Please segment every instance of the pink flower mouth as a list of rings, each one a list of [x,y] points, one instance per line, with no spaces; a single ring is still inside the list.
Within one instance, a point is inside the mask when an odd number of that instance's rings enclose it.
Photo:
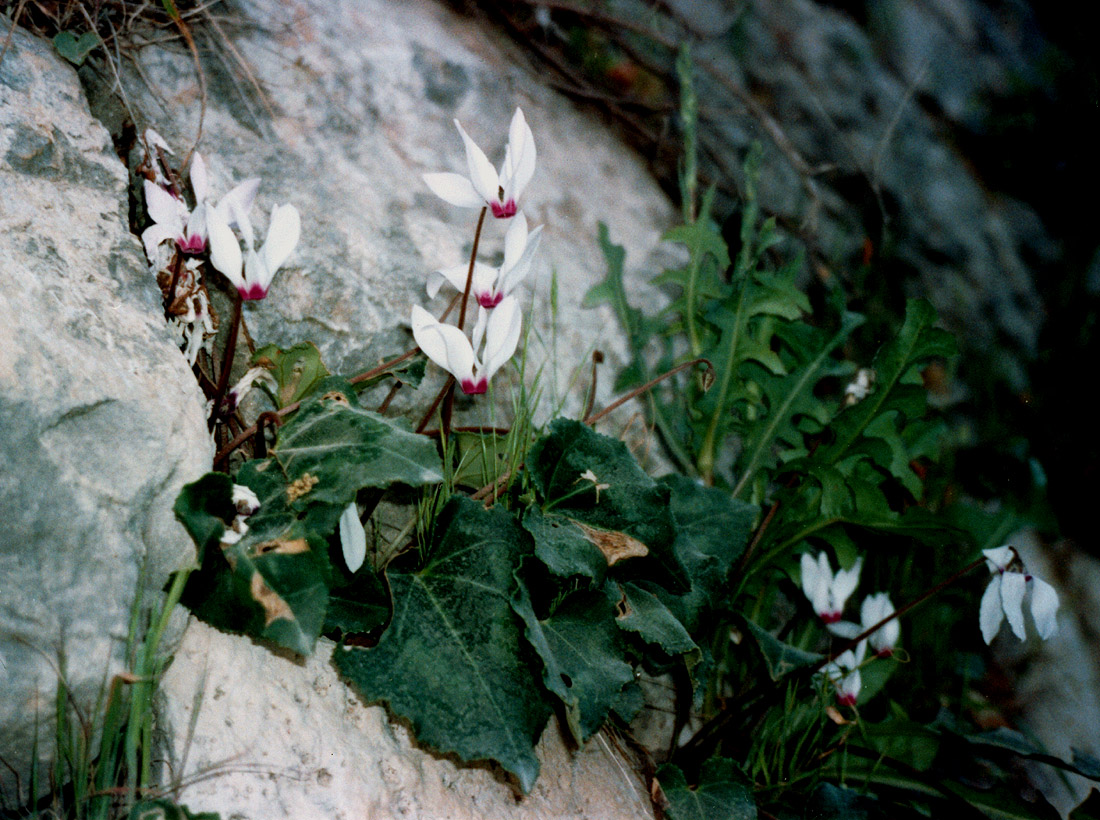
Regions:
[[[465,394],[472,395],[477,395],[484,394],[487,389],[487,380],[484,376],[478,379],[463,379],[460,383],[462,389]]]
[[[517,207],[513,198],[504,203],[494,202],[490,203],[490,207],[495,218],[509,218],[515,215],[517,211]]]

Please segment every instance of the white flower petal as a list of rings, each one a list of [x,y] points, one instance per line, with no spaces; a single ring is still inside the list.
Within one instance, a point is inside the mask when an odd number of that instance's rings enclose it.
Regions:
[[[500,181],[498,174],[482,150],[467,134],[456,118],[455,124],[465,144],[469,174],[469,179],[475,191],[481,196],[483,203],[500,201],[499,193]]]
[[[349,570],[354,574],[363,565],[366,554],[366,533],[360,520],[357,505],[353,501],[345,509],[339,521],[339,529],[342,551],[345,562]]]
[[[414,305],[412,309],[412,328],[415,341],[428,358],[459,380],[472,379],[475,360],[474,353],[469,342],[464,333],[453,326],[439,323],[421,307]]]
[[[209,186],[207,169],[202,156],[196,151],[192,157],[189,175],[192,189],[197,203],[202,203],[207,199],[209,192]]]
[[[986,643],[990,644],[998,632],[1004,617],[1000,591],[1002,579],[1000,575],[996,575],[990,581],[984,592],[980,603],[979,616],[979,623],[983,638]]]
[[[172,227],[175,234],[182,234],[183,220],[188,212],[185,205],[181,201],[164,189],[149,180],[145,180],[143,185],[146,203],[146,209],[149,215],[156,223]]]
[[[863,631],[862,625],[847,621],[840,621],[826,624],[826,629],[831,633],[841,638],[850,639],[854,638]]]
[[[1037,631],[1041,639],[1046,640],[1054,634],[1057,628],[1056,613],[1059,606],[1059,600],[1056,590],[1049,584],[1036,577],[1032,576],[1028,582],[1031,586],[1031,610]]]
[[[491,313],[488,319],[485,336],[484,369],[482,375],[489,379],[511,358],[515,351],[521,334],[522,317],[517,300],[513,297],[506,297]]]
[[[250,178],[236,186],[219,201],[218,206],[225,209],[226,219],[232,219],[229,209],[231,202],[237,211],[246,215],[250,213],[261,182],[260,178]],[[235,223],[231,220],[228,224],[232,227]]]
[[[501,293],[507,295],[527,277],[531,270],[535,255],[538,249],[541,238],[542,226],[540,225],[529,235],[522,254],[512,267],[507,267],[507,250],[505,265],[502,269],[498,288]],[[519,215],[514,219],[518,219]]]
[[[291,204],[281,206],[276,205],[272,211],[269,227],[261,253],[265,265],[271,276],[281,267],[299,242],[300,234],[300,216],[298,210]]]
[[[238,239],[226,223],[218,209],[211,209],[208,215],[207,226],[210,251],[210,260],[214,267],[227,277],[238,290],[246,287],[242,272],[243,259]]]
[[[506,270],[514,267],[522,255],[528,243],[528,226],[526,218],[522,212],[518,212],[511,221],[504,238],[504,255],[502,270]]]
[[[1003,546],[998,548],[983,550],[983,554],[989,563],[991,572],[1004,572],[1016,556],[1015,550],[1010,546]]]
[[[862,557],[858,557],[850,570],[839,570],[832,582],[831,593],[831,606],[833,612],[841,612],[844,608],[846,602],[858,584],[862,565]]]
[[[505,197],[517,200],[533,176],[536,163],[536,152],[532,132],[525,119],[521,109],[517,108],[511,122],[509,132],[509,171],[505,186]]]
[[[1004,572],[1001,576],[1001,590],[1002,608],[1013,632],[1020,640],[1024,640],[1026,636],[1022,606],[1026,591],[1026,579],[1022,573],[1014,572]]]
[[[486,204],[483,199],[476,191],[468,178],[457,173],[429,173],[421,175],[426,185],[439,197],[450,204],[460,207],[471,208],[480,208]]]
[[[146,254],[150,261],[155,261],[157,254],[157,247],[162,243],[169,240],[174,240],[178,234],[170,225],[154,223],[143,231],[141,238]]]

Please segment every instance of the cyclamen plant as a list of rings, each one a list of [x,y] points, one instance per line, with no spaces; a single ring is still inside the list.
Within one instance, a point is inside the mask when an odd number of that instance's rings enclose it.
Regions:
[[[657,318],[631,307],[622,277],[623,253],[600,227],[609,275],[588,294],[587,305],[610,303],[623,321],[633,359],[618,383],[628,396],[579,420],[557,418],[540,431],[518,416],[510,429],[451,426],[454,388],[478,397],[516,354],[523,329],[518,287],[533,271],[544,228],[530,229],[520,203],[535,173],[535,139],[520,108],[511,119],[503,161],[497,169],[456,119],[469,173],[425,173],[425,185],[451,206],[480,209],[469,260],[428,273],[424,289],[432,300],[447,286],[455,293],[439,315],[412,304],[409,323],[416,346],[350,379],[328,373],[313,345],[261,348],[232,389],[228,381],[242,301],[263,299],[300,239],[300,216],[292,205],[274,206],[263,246],[255,246],[251,214],[259,180],[242,182],[215,203],[198,154],[189,173],[194,202],[189,209],[158,145],[149,161],[147,250],[165,290],[166,310],[183,328],[188,358],[208,347],[211,325],[205,275],[217,270],[229,285],[235,313],[220,370],[198,361],[219,446],[215,472],[184,488],[175,510],[199,547],[200,563],[188,576],[182,600],[208,622],[307,655],[322,634],[339,642],[333,662],[367,702],[382,702],[413,726],[422,745],[469,760],[496,760],[527,793],[539,772],[534,746],[552,711],[578,746],[610,723],[628,724],[643,706],[639,674],[669,672],[681,698],[665,764],[647,785],[673,820],[689,819],[699,795],[720,794],[744,816],[811,816],[798,790],[808,782],[845,782],[859,754],[885,761],[867,705],[922,636],[907,626],[905,651],[899,621],[922,603],[983,565],[993,573],[979,608],[980,633],[988,644],[1005,619],[1022,639],[1026,606],[1042,638],[1054,634],[1058,601],[1053,588],[1026,572],[1011,546],[992,551],[896,608],[901,590],[873,592],[846,618],[866,565],[882,578],[875,554],[855,554],[847,528],[916,539],[956,532],[931,525],[921,505],[922,477],[911,466],[931,455],[918,367],[953,350],[927,303],[910,302],[904,324],[866,368],[839,358],[862,318],[840,307],[818,324],[801,321],[812,308],[789,269],[765,269],[774,225],[759,221],[752,154],[747,163],[741,250],[734,261],[704,202],[685,202],[685,223],[668,234],[688,248],[689,264],[662,276],[661,284],[683,290]],[[647,393],[653,426],[679,472],[653,480],[622,442],[592,429],[616,405]],[[401,385],[418,386],[427,359],[449,375],[414,431],[384,414]],[[392,539],[380,539],[375,507],[396,486],[399,506],[415,493],[415,510]],[[479,261],[482,232],[488,214],[506,223],[500,267]],[[239,413],[242,397],[259,384],[274,405],[249,427]],[[366,386],[393,382],[376,412],[365,408]],[[772,610],[798,610],[786,623],[771,624]],[[466,329],[471,296],[477,316]],[[875,768],[858,775],[872,784]]]

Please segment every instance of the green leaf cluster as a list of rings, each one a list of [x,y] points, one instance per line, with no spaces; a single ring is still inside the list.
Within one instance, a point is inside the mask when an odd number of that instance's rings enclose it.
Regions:
[[[323,628],[332,601],[334,619],[327,624],[337,631],[368,631],[385,611],[380,583],[367,566],[354,579],[330,557],[332,537],[341,514],[362,490],[401,484],[414,487],[443,481],[442,465],[433,443],[387,419],[361,407],[351,386],[325,379],[318,384],[325,389],[305,400],[297,413],[280,429],[270,458],[245,462],[235,478],[214,472],[183,488],[174,510],[199,547],[199,567],[190,577],[182,600],[202,618],[217,627],[247,633],[303,654],[310,653]],[[232,501],[234,482],[250,489],[260,501],[260,509],[247,519],[247,530],[235,541],[227,533],[238,513]],[[355,591],[375,593],[364,600],[348,597]]]

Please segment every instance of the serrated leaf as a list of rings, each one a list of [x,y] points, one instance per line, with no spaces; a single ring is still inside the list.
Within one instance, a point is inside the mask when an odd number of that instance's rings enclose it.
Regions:
[[[531,447],[526,462],[531,482],[543,503],[543,513],[560,515],[580,525],[586,538],[594,543],[621,574],[640,574],[654,577],[674,591],[687,591],[687,578],[673,550],[675,532],[669,506],[669,490],[658,484],[641,469],[623,442],[597,433],[585,424],[559,417],[551,423],[549,433]],[[617,555],[640,554],[639,545],[645,548],[646,557],[615,561]]]
[[[385,488],[395,483],[417,486],[443,481],[442,465],[433,442],[399,427],[395,422],[357,406],[343,393],[332,392],[306,400],[292,419],[279,430],[275,451],[275,456],[291,483],[293,505],[299,508],[312,503],[335,504],[342,508],[354,498],[359,489],[367,487]]]
[[[956,351],[953,336],[932,326],[936,319],[935,312],[929,303],[923,300],[909,300],[905,320],[897,336],[880,350],[874,361],[873,368],[876,374],[875,390],[866,398],[838,415],[832,426],[836,440],[818,450],[814,459],[827,463],[834,463],[843,458],[871,422],[882,412],[892,409],[898,409],[909,418],[922,415],[924,406],[923,392],[920,387],[902,385],[903,377],[919,363],[934,357],[948,357]]]
[[[665,764],[657,771],[657,777],[669,802],[667,813],[670,820],[756,820],[757,810],[751,787],[734,762],[723,758],[711,758],[702,765],[698,783],[693,787],[689,785],[682,771],[674,764]]]
[[[668,656],[689,655],[687,662],[689,669],[698,662],[699,648],[692,639],[684,625],[653,593],[635,584],[629,582],[615,586],[622,598],[615,619],[619,629],[636,634],[644,642],[655,645]]]
[[[317,383],[330,374],[322,362],[319,350],[312,342],[302,342],[284,351],[274,344],[270,344],[256,351],[252,358],[252,365],[267,368],[277,383],[275,394],[276,404],[280,409],[300,400],[309,394]]]
[[[669,507],[676,532],[673,550],[691,580],[691,586],[685,595],[658,595],[690,632],[695,632],[702,614],[717,605],[728,591],[729,572],[747,545],[758,508],[745,502],[733,499],[724,491],[702,486],[697,482],[677,474],[669,474],[658,481],[670,491]]]
[[[68,30],[60,32],[54,36],[53,41],[54,46],[60,56],[77,66],[82,65],[88,54],[98,46],[101,41],[99,35],[93,31],[84,32],[78,37]]]
[[[802,446],[802,433],[795,426],[795,421],[802,416],[813,416],[824,422],[819,415],[822,402],[812,392],[822,376],[830,375],[833,368],[832,354],[864,320],[862,316],[852,313],[844,313],[839,330],[827,340],[815,334],[812,357],[783,377],[762,373],[759,382],[767,399],[766,413],[744,430],[742,451],[738,458],[736,472],[739,478],[732,494],[737,497],[761,468],[770,469],[775,467],[777,462],[776,446],[782,444],[791,447]]]
[[[520,581],[511,605],[525,624],[525,636],[543,661],[543,684],[563,703],[568,730],[578,744],[583,744],[599,729],[619,700],[621,690],[634,681],[633,668],[623,660],[625,648],[613,617],[613,603],[603,591],[573,593],[544,620],[536,616],[526,586]]]
[[[576,523],[561,515],[544,515],[538,506],[530,506],[523,514],[522,525],[531,535],[534,541],[536,555],[552,573],[561,577],[582,576],[591,579],[593,586],[600,586],[608,566],[606,558]]]
[[[207,534],[201,566],[190,575],[181,600],[203,620],[219,628],[249,634],[303,654],[309,654],[322,628],[327,600],[325,541],[309,534],[293,514],[274,504],[259,510],[248,519],[248,531],[234,544],[223,544],[224,524],[220,533],[212,520],[196,527],[200,515],[192,502],[198,497],[207,511],[232,509],[232,481],[220,474],[210,474],[183,489],[176,508],[188,507],[180,517],[193,536]],[[214,496],[224,492],[220,501]]]
[[[777,681],[796,670],[813,666],[824,660],[824,656],[796,648],[783,642],[755,623],[742,616],[738,619],[756,643],[760,650],[772,680]]]
[[[340,647],[335,656],[337,666],[369,702],[386,702],[393,713],[409,721],[419,742],[465,760],[492,759],[516,776],[523,791],[530,792],[539,771],[534,746],[550,714],[532,669],[529,651],[510,603],[516,586],[513,574],[523,556],[533,551],[529,536],[508,512],[498,507],[488,510],[470,499],[455,496],[446,506],[435,523],[435,539],[422,568],[392,565],[387,574],[393,602],[393,620],[374,648]]]

